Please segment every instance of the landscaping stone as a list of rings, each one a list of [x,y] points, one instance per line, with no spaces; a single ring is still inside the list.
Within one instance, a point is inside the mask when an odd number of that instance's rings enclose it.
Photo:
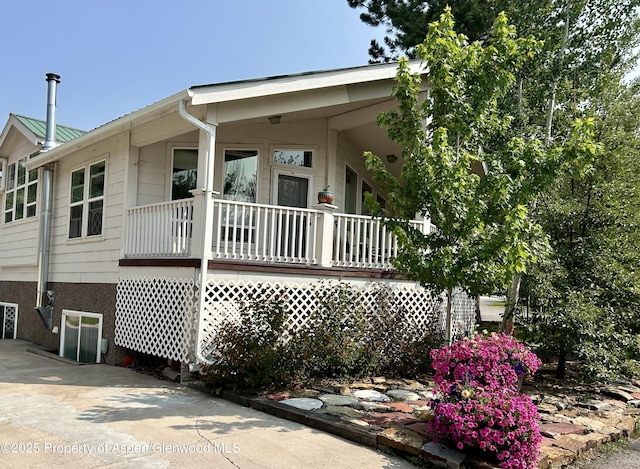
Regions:
[[[340,420],[344,421],[357,426],[369,428],[369,423],[365,422],[360,418],[346,416],[342,415],[341,417],[340,415]]]
[[[314,410],[319,409],[323,407],[323,403],[321,400],[309,398],[292,398],[286,399],[280,401],[281,404],[285,404],[301,410]]]
[[[329,414],[337,416],[345,416],[353,418],[360,418],[365,414],[361,411],[350,407],[344,406],[335,406],[331,405],[321,409]]]
[[[624,431],[624,436],[628,437],[628,436],[632,435],[636,427],[636,422],[634,418],[630,417],[624,417],[615,427],[620,429]]]
[[[403,402],[388,402],[387,405],[398,412],[411,413],[414,411],[414,408]]]
[[[572,462],[575,458],[575,454],[567,450],[554,446],[540,448],[541,452],[548,457],[549,465],[552,467],[561,467],[567,465]]]
[[[563,435],[572,434],[584,434],[586,430],[586,426],[567,423],[546,423],[540,425],[540,431],[542,435],[551,438],[556,438]]]
[[[585,450],[583,442],[577,440],[569,437],[569,435],[561,435],[554,441],[554,445],[565,450],[570,451],[576,455],[578,455]],[[584,434],[579,436],[585,436]]]
[[[630,401],[629,400],[628,404],[633,406],[634,407],[640,408],[640,399],[634,399]]]
[[[361,401],[359,407],[363,410],[367,412],[390,412],[394,410],[387,405],[375,402]]]
[[[543,422],[548,423],[571,423],[571,418],[559,413],[551,415],[545,415],[541,416]]]
[[[619,429],[615,427],[608,427],[606,426],[596,431],[596,433],[601,434],[607,438],[606,442],[607,441],[614,441],[618,439],[622,436],[622,430]]]
[[[607,425],[599,421],[592,418],[586,417],[577,417],[572,419],[573,423],[578,425],[582,425],[591,431],[595,431]]]
[[[555,405],[549,404],[541,403],[536,406],[539,412],[543,413],[554,414],[558,411],[558,409]]]
[[[175,382],[179,381],[180,375],[180,371],[174,370],[173,368],[169,367],[165,367],[162,372],[163,376],[169,380]]]
[[[429,407],[430,409],[432,401],[431,400],[427,400],[419,399],[421,400],[413,401],[408,401],[407,403],[411,405],[411,406],[415,408],[422,407]]]
[[[365,383],[360,382],[356,383],[352,383],[349,387],[353,389],[366,390],[371,390],[375,388],[374,384],[370,383]]]
[[[416,422],[418,423],[414,423],[406,425],[406,428],[426,437],[428,435],[427,428],[427,424],[423,422]]]
[[[355,407],[359,406],[359,401],[355,397],[348,395],[321,394],[323,395],[318,396],[318,399],[322,401],[325,405],[330,406],[348,406]]]
[[[372,379],[372,383],[375,384],[382,384],[386,383],[386,378],[384,377],[373,377]]]
[[[301,389],[297,390],[293,390],[290,395],[295,398],[311,398],[316,399],[320,394],[321,393],[317,390],[313,389]]]
[[[583,448],[583,450],[589,450],[595,448],[600,444],[601,444],[605,441],[605,437],[597,432],[580,435],[572,434],[561,437],[561,438],[565,438],[572,439],[578,442]]]
[[[423,437],[415,432],[410,430],[399,428],[387,428],[378,434],[378,443],[413,455],[419,455],[424,442]]]
[[[412,401],[416,401],[420,400],[420,396],[414,392],[402,389],[391,389],[386,392],[387,395],[396,400],[405,402]]]
[[[602,390],[602,394],[612,397],[615,399],[622,401],[626,403],[634,399],[632,395],[624,390],[619,388],[608,387]]]
[[[288,391],[284,391],[282,392],[273,393],[265,395],[267,398],[274,401],[280,401],[291,398],[292,397],[291,393],[287,392]]]
[[[382,427],[397,426],[401,427],[409,424],[421,422],[421,420],[412,416],[412,415],[400,412],[390,412],[388,413],[374,413],[368,416],[363,417],[363,420],[370,424]]]
[[[580,402],[576,403],[576,406],[584,408],[591,410],[603,410],[609,408],[610,406],[609,404],[603,401],[592,399],[585,402]]]
[[[371,402],[387,402],[391,401],[391,398],[385,394],[374,390],[359,390],[354,392],[354,397],[365,400]]]
[[[467,457],[464,453],[454,450],[440,443],[430,442],[422,446],[420,453],[420,457],[431,462],[432,464],[453,469],[459,469]]]

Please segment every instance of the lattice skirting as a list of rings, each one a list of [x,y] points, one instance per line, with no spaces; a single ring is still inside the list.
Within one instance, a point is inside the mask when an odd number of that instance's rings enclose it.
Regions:
[[[193,360],[193,344],[195,340],[195,310],[197,303],[197,286],[193,279],[134,277],[119,278],[117,290],[115,329],[115,343],[128,349],[188,363]]]
[[[144,277],[124,277],[119,280],[116,309],[116,344],[138,351],[186,362],[194,361],[194,347],[197,316],[195,312],[198,305],[197,293],[198,285],[191,279],[154,278]],[[326,288],[332,288],[337,282],[272,281],[268,282],[212,279],[207,283],[205,309],[200,319],[200,330],[197,357],[203,361],[213,356],[212,343],[220,325],[227,319],[239,319],[239,307],[250,295],[259,301],[261,296],[267,297],[284,289],[287,293],[289,314],[288,325],[291,330],[303,327],[316,306],[318,296]],[[374,311],[381,291],[397,310],[403,312],[407,327],[423,330],[443,328],[444,319],[442,298],[424,289],[405,284],[385,284],[385,289],[381,290],[381,284],[374,282],[351,283],[351,290],[365,310]],[[454,297],[452,324],[454,335],[460,337],[475,326],[475,301],[462,293],[457,293]]]

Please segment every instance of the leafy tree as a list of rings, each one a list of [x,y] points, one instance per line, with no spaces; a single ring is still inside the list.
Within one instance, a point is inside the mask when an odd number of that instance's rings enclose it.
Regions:
[[[640,120],[640,87],[615,84],[606,87],[598,102],[593,104],[596,109],[596,137],[603,149],[588,173],[568,172],[561,177],[550,192],[539,199],[538,218],[550,237],[553,250],[552,262],[540,266],[525,278],[525,288],[533,314],[527,326],[532,338],[546,350],[559,358],[557,377],[564,377],[567,357],[571,354],[582,359],[587,377],[598,379],[610,379],[622,374],[636,374],[640,369],[640,288],[638,266],[640,262],[640,138],[637,131]]]
[[[451,299],[454,288],[461,287],[474,294],[504,286],[516,272],[521,272],[543,246],[539,228],[530,219],[527,206],[531,198],[550,183],[564,163],[562,148],[545,148],[539,139],[509,136],[512,118],[500,111],[499,103],[516,80],[515,72],[535,53],[536,41],[516,37],[504,14],[500,14],[484,44],[478,42],[468,43],[466,37],[455,33],[452,12],[447,8],[439,21],[431,24],[424,42],[416,47],[416,53],[429,68],[429,92],[426,100],[421,93],[421,75],[411,73],[408,59],[400,59],[394,96],[398,102],[397,109],[380,115],[379,123],[401,147],[404,162],[399,179],[390,174],[379,157],[367,152],[365,160],[376,181],[388,189],[390,210],[382,221],[399,235],[400,251],[395,261],[398,267],[425,286],[448,293],[446,339],[450,340]],[[580,121],[568,146],[576,153],[593,152],[588,140],[589,123]],[[416,214],[429,216],[439,230],[425,234],[408,223]],[[481,161],[489,170],[484,178],[470,171],[471,167]],[[370,196],[368,202],[372,213],[378,213],[380,208]]]

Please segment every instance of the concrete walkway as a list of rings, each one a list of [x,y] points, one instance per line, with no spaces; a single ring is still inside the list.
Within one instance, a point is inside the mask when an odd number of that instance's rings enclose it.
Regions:
[[[0,340],[0,468],[44,468],[59,467],[92,468],[96,467],[123,468],[209,467],[226,468],[413,468],[407,461],[386,455],[322,432],[205,395],[200,392],[124,369],[103,365],[76,366],[28,352],[29,343],[19,340]]]
[[[504,297],[490,296],[480,296],[480,311],[481,317],[483,321],[498,322],[502,322],[502,315],[504,312],[504,303],[505,299]]]

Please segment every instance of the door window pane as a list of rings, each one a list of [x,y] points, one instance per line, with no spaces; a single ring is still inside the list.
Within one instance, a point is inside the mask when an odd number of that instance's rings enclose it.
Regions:
[[[278,175],[278,205],[284,206],[306,208],[308,207],[308,189],[309,181],[307,178],[284,175]]]

